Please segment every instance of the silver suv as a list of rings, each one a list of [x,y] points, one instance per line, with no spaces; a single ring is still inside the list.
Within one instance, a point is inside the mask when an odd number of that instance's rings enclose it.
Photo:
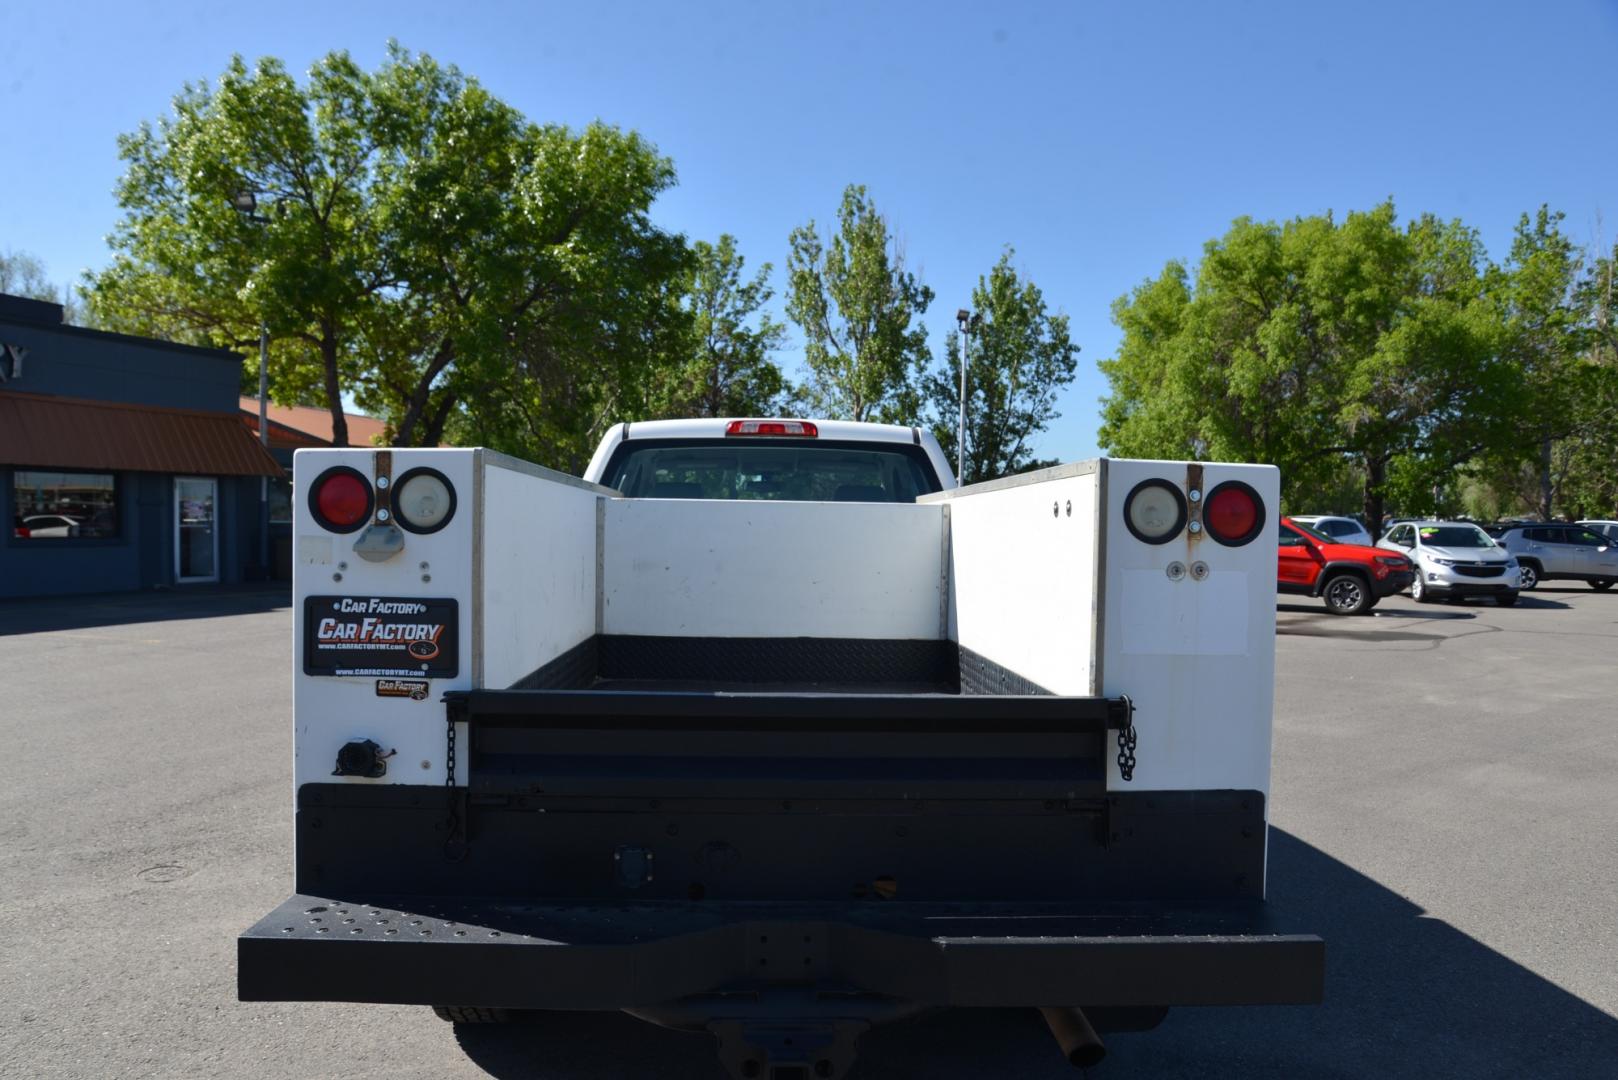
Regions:
[[[1492,596],[1500,607],[1517,603],[1520,571],[1518,561],[1474,524],[1462,522],[1418,521],[1395,524],[1376,546],[1404,553],[1415,565],[1416,573],[1410,589],[1411,599],[1426,603],[1442,598],[1454,599],[1466,596]]]
[[[1610,520],[1580,520],[1575,524],[1585,527],[1614,541],[1618,541],[1618,521]]]
[[[1595,589],[1605,591],[1618,581],[1618,542],[1584,525],[1528,522],[1509,525],[1499,532],[1498,542],[1516,557],[1522,569],[1522,589],[1532,589],[1541,581],[1561,579],[1586,581]]]

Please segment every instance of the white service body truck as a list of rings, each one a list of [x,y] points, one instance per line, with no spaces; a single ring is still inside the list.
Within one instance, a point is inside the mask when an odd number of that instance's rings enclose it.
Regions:
[[[1313,1003],[1322,995],[1324,944],[1314,935],[1278,932],[1263,907],[1273,694],[1277,470],[1253,465],[1099,459],[959,488],[931,436],[911,428],[801,420],[628,423],[612,430],[582,480],[479,449],[300,449],[295,457],[295,893],[239,938],[240,998],[422,1004],[460,1022],[498,1021],[522,1010],[623,1010],[665,1026],[712,1032],[731,1076],[785,1080],[843,1076],[869,1026],[933,1007],[1039,1007],[1069,1060],[1092,1065],[1104,1053],[1098,1031],[1149,1029],[1174,1005]]]

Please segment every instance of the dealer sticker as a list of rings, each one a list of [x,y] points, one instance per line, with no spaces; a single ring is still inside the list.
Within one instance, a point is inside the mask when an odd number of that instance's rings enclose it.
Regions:
[[[306,675],[369,676],[381,679],[407,679],[454,678],[458,673],[458,601],[447,598],[409,598],[366,596],[312,596],[305,599],[303,639],[303,665]],[[411,696],[409,691],[385,695],[380,680],[376,692],[381,696]]]
[[[377,679],[375,685],[375,692],[377,697],[403,697],[418,701],[427,700],[431,683],[427,680],[399,679]]]

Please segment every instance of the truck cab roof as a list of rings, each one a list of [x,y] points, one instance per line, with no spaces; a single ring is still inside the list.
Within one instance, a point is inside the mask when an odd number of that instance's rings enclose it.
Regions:
[[[852,444],[911,449],[923,456],[939,491],[958,486],[947,459],[933,434],[919,427],[822,419],[750,418],[725,417],[625,422],[614,426],[603,438],[584,473],[584,480],[610,485],[609,472],[619,449],[626,443],[658,441],[662,443],[759,445],[762,440],[771,440],[773,445],[792,444],[809,448],[834,444],[845,450]],[[771,434],[768,426],[785,425],[790,434]]]

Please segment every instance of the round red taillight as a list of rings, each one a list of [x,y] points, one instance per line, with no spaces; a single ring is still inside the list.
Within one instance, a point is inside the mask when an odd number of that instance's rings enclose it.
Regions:
[[[1253,540],[1263,529],[1265,518],[1263,503],[1253,488],[1239,481],[1227,481],[1212,488],[1204,502],[1203,523],[1207,533],[1217,541],[1227,546],[1241,546]]]
[[[309,508],[316,521],[329,530],[343,533],[355,531],[364,525],[373,508],[373,494],[370,484],[363,474],[349,467],[340,466],[327,469],[312,483],[309,494]]]

